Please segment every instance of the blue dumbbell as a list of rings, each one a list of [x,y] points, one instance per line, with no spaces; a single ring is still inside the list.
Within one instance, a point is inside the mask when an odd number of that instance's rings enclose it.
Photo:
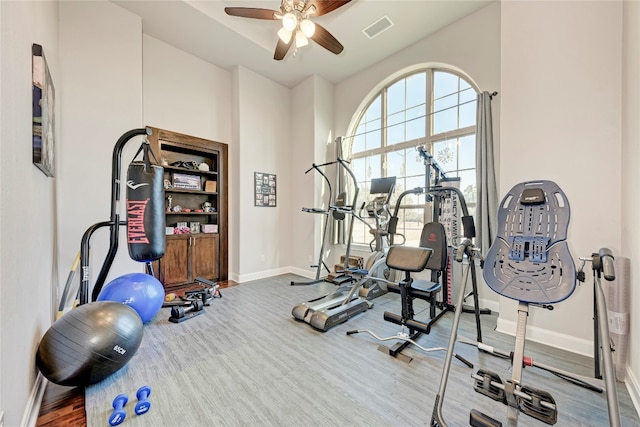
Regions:
[[[110,426],[116,426],[123,422],[126,417],[126,411],[122,408],[127,404],[128,400],[128,396],[124,394],[120,394],[116,396],[112,404],[114,411],[109,418],[109,422]]]
[[[147,397],[151,394],[151,390],[149,386],[144,386],[139,388],[136,394],[138,401],[135,407],[135,412],[138,416],[144,414],[149,411],[151,404]]]

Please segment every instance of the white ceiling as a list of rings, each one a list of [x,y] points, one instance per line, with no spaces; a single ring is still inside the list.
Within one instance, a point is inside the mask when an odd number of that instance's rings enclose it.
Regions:
[[[236,66],[241,65],[287,87],[294,87],[309,76],[316,74],[333,83],[337,83],[393,54],[492,2],[492,0],[392,0],[354,0],[336,10],[313,20],[325,28],[344,45],[344,51],[339,55],[335,55],[313,42],[299,50],[294,57],[290,52],[283,61],[273,61],[273,54],[277,41],[277,33],[282,21],[269,21],[228,16],[224,11],[226,6],[263,8],[279,10],[280,0],[230,0],[225,1],[211,0],[111,0],[116,4],[142,17],[143,32],[217,66],[229,70]],[[393,22],[393,26],[371,40],[361,31],[385,15]]]

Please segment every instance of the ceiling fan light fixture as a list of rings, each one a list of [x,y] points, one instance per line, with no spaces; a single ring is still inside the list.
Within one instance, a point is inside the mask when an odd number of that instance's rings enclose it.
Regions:
[[[296,34],[296,38],[295,40],[297,49],[298,48],[303,47],[308,45],[309,43],[307,38],[301,31],[297,31]]]
[[[282,19],[283,28],[284,28],[289,31],[292,31],[297,27],[298,23],[297,17],[293,13],[289,12],[284,15]]]
[[[293,33],[285,28],[281,27],[277,33],[279,38],[286,44],[289,44],[290,41]]]
[[[312,5],[307,8],[306,13],[308,15],[312,15],[316,14],[317,10],[315,4],[310,4]]]
[[[309,38],[312,37],[315,32],[315,23],[308,19],[305,19],[300,22],[300,29],[305,36]]]

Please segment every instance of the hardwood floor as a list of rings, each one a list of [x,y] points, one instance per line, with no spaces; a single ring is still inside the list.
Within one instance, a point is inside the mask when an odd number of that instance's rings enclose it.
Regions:
[[[87,426],[85,407],[85,401],[84,388],[76,387],[68,387],[62,386],[49,382],[46,387],[37,421],[35,426],[42,427],[69,426]]]
[[[83,387],[70,387],[62,386],[49,382],[46,387],[36,424],[37,427],[51,427],[66,426],[83,427],[87,425],[85,402],[85,392]],[[174,288],[170,290],[178,296],[184,295],[186,291],[199,288],[199,286],[194,286],[188,285],[178,288]],[[221,289],[237,285],[238,283],[231,281],[218,282]]]

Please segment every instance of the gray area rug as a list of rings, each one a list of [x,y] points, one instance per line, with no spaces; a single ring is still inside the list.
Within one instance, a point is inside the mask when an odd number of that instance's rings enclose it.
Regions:
[[[385,310],[399,313],[399,295],[388,294],[376,299],[372,309],[323,334],[290,316],[293,306],[333,290],[336,286],[326,283],[309,286],[290,286],[290,281],[301,279],[291,274],[242,284],[222,290],[223,298],[214,300],[204,314],[179,324],[169,323],[170,308],[163,308],[145,328],[143,341],[137,353],[122,370],[85,391],[88,427],[107,427],[114,397],[122,392],[128,395],[127,416],[121,426],[428,426],[440,378],[444,352],[425,353],[413,346],[404,352],[414,360],[407,363],[376,350],[380,343],[367,334],[346,336],[345,332],[354,329],[369,329],[383,337],[396,335],[401,327],[384,321],[382,315]],[[558,426],[608,426],[605,396],[580,388],[543,371],[526,368],[522,383],[551,392],[560,410]],[[470,369],[455,360],[445,398],[444,413],[450,426],[468,425],[469,412],[473,407],[502,420],[506,420],[506,407],[474,392]],[[541,362],[584,375],[592,373],[591,359],[527,342],[527,353]],[[457,344],[456,351],[478,367],[494,370],[503,378],[509,377],[508,362],[479,352],[472,346]],[[513,338],[494,332],[496,315],[482,316],[484,342],[508,351],[513,347]],[[420,342],[424,346],[446,346],[453,316],[451,312],[444,316]],[[624,426],[640,426],[640,421],[623,384],[619,383],[619,396]],[[134,415],[135,393],[143,384],[151,387],[151,411],[141,416]],[[475,340],[475,326],[472,314],[463,314],[460,333]],[[539,426],[545,424],[521,415],[520,426]],[[417,302],[422,311],[427,305]]]

